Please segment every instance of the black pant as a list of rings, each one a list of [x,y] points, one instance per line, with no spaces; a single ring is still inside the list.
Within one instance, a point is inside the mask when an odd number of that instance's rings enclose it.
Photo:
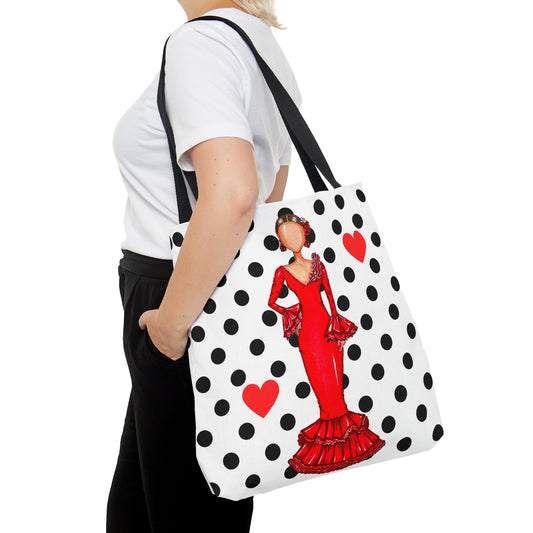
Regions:
[[[159,308],[172,271],[172,261],[150,258],[126,250],[118,268],[120,293],[124,310],[123,344],[132,384],[121,440],[117,464],[110,490],[107,508],[107,533],[173,533],[191,531],[199,533],[216,531],[249,532],[253,508],[253,498],[234,501],[218,497],[212,494],[196,460],[195,443],[194,399],[189,367],[188,350],[180,360],[173,361],[156,348],[146,330],[140,330],[138,320],[143,311]]]

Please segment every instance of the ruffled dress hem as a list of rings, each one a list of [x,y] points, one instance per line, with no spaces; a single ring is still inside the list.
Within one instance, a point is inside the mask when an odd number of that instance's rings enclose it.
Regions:
[[[342,469],[370,458],[385,445],[385,441],[380,439],[373,448],[366,451],[359,456],[348,459],[340,463],[328,465],[307,465],[303,463],[298,458],[294,457],[288,460],[289,465],[298,473],[315,473],[317,474],[329,472]]]
[[[301,473],[321,473],[341,469],[369,458],[385,445],[385,441],[369,429],[369,421],[366,415],[349,411],[343,415],[330,419],[319,419],[309,426],[301,431],[298,438],[300,449],[288,462],[295,471]]]

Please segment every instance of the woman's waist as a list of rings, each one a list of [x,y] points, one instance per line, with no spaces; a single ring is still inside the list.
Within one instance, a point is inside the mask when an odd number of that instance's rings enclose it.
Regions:
[[[123,255],[119,262],[119,264],[123,269],[142,276],[166,280],[170,279],[174,268],[172,259],[161,259],[137,253],[127,249],[122,249]]]
[[[310,302],[306,303],[300,301],[300,310],[302,314],[302,319],[312,318],[318,321],[325,321],[329,320],[330,316],[326,308],[323,304],[318,304],[318,306],[316,302]]]

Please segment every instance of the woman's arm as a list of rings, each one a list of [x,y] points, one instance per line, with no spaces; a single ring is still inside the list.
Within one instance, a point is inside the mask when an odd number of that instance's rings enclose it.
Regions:
[[[270,295],[268,301],[268,305],[279,313],[283,313],[286,309],[286,308],[275,303],[279,296],[283,285],[284,277],[283,279],[282,267],[278,267],[275,272],[271,289]]]
[[[322,273],[322,286],[324,287],[326,294],[330,307],[330,315],[333,315],[337,313],[334,296],[333,295],[329,281],[328,275],[323,263],[321,263]]]
[[[274,186],[269,198],[264,202],[267,203],[282,201],[287,181],[289,169],[289,165],[281,165],[277,173]]]
[[[161,351],[173,359],[183,356],[187,339],[187,333],[220,281],[231,265],[249,230],[255,211],[258,194],[258,179],[253,147],[247,140],[236,137],[218,137],[199,143],[189,150],[195,171],[198,187],[198,197],[175,266],[159,309],[152,314],[143,313],[153,343]]]

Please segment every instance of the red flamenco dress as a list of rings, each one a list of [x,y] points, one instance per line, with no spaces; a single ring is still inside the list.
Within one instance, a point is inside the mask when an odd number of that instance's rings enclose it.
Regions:
[[[312,252],[312,268],[307,284],[300,282],[283,265],[276,269],[268,305],[283,315],[283,331],[286,338],[292,337],[300,324],[298,342],[299,348],[308,379],[318,401],[321,417],[299,433],[298,442],[300,448],[288,462],[293,469],[300,473],[321,473],[341,469],[369,458],[385,445],[385,441],[369,429],[369,421],[366,415],[349,411],[344,398],[343,375],[343,348],[339,350],[338,341],[353,336],[357,329],[355,324],[337,312],[326,270],[318,255]],[[287,308],[274,303],[278,299],[284,280],[300,302]],[[331,311],[329,315],[322,301],[321,287],[325,289]]]

